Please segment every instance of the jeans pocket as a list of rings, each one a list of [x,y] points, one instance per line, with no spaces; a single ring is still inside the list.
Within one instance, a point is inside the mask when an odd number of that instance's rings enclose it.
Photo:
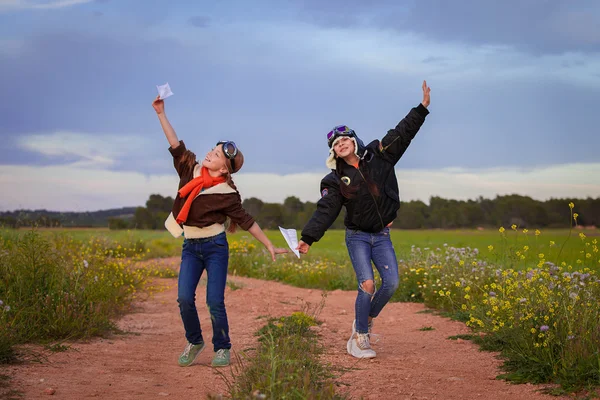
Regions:
[[[227,239],[225,235],[218,235],[214,237],[213,237],[211,241],[214,245],[220,248],[224,248],[228,247],[228,244]]]
[[[347,238],[351,237],[355,235],[359,232],[359,230],[351,229],[346,229],[346,236]]]

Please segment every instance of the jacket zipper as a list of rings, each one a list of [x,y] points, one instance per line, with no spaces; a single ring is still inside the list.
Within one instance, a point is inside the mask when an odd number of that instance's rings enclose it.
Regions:
[[[367,186],[367,190],[368,190],[372,198],[376,207],[376,210],[379,217],[382,228],[383,229],[385,228],[381,214],[379,210],[379,208],[375,198],[371,192],[368,188],[368,184],[362,172],[359,168],[357,168],[363,180]]]

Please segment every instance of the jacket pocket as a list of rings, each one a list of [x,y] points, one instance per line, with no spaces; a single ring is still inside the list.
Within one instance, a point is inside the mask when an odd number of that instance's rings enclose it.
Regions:
[[[385,188],[385,192],[387,196],[388,197],[394,201],[394,202],[399,203],[400,201],[398,192],[397,192],[392,188],[388,185],[386,185]]]

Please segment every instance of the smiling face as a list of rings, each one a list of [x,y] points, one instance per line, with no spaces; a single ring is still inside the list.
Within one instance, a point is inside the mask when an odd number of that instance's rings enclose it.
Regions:
[[[203,166],[210,170],[215,172],[219,172],[222,174],[227,174],[229,171],[227,165],[227,160],[222,148],[222,146],[216,146],[210,151],[209,151],[202,162],[202,166]]]
[[[334,150],[337,157],[341,158],[345,158],[355,153],[355,143],[353,139],[349,137],[339,137],[335,142],[333,146],[333,150]]]

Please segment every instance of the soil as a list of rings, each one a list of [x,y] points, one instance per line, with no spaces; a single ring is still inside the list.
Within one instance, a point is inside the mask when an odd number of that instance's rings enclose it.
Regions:
[[[544,387],[528,384],[515,385],[496,379],[501,363],[493,353],[479,351],[478,346],[467,340],[448,340],[449,336],[469,333],[469,329],[462,323],[428,313],[420,313],[426,306],[412,303],[389,303],[376,320],[373,332],[380,335],[379,341],[372,345],[378,356],[371,360],[357,360],[346,353],[346,346],[353,323],[355,291],[334,291],[327,293],[319,318],[322,324],[316,328],[326,349],[323,360],[332,364],[338,373],[337,383],[339,391],[357,399],[502,399],[510,400],[559,399],[539,392]],[[205,398],[210,394],[227,394],[225,378],[232,378],[232,368],[214,369],[209,365],[213,356],[212,345],[208,345],[192,366],[184,368],[177,366],[177,359],[186,344],[177,303],[176,279],[157,279],[155,283],[165,289],[149,299],[135,305],[133,312],[122,317],[116,324],[127,333],[88,341],[70,343],[67,351],[52,354],[41,363],[30,362],[4,367],[4,374],[11,376],[11,387],[22,392],[24,399],[80,399],[95,398],[112,399]],[[264,316],[284,316],[303,309],[308,303],[313,309],[323,300],[322,291],[297,288],[275,282],[231,276],[226,292],[226,304],[234,353],[257,347],[257,339],[254,334],[265,322]],[[206,283],[201,281],[197,293],[197,303],[206,341],[210,341],[212,333],[204,300]],[[159,261],[177,269],[178,257]],[[421,331],[426,326],[433,330]]]

